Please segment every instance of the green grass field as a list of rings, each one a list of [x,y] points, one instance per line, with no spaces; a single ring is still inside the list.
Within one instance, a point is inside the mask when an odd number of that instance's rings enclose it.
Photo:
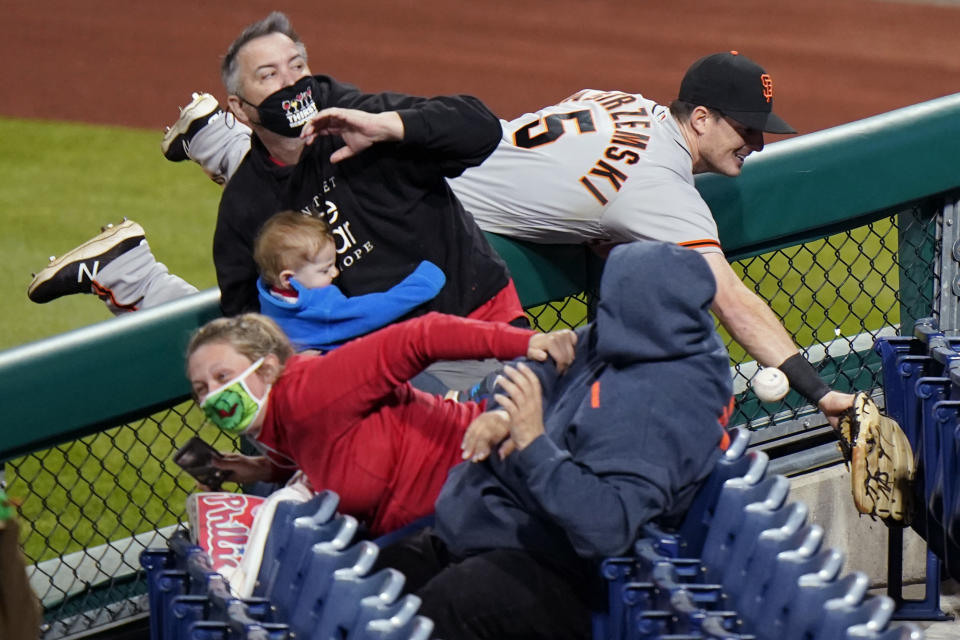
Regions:
[[[0,293],[5,301],[0,333],[0,348],[8,348],[112,317],[103,306],[90,295],[71,296],[41,306],[30,302],[25,295],[32,273],[45,267],[49,256],[65,252],[99,232],[100,226],[127,217],[142,224],[155,254],[175,272],[202,289],[216,284],[210,249],[220,189],[190,163],[174,164],[165,160],[159,151],[160,132],[0,118],[0,174],[4,177],[0,193],[0,209],[4,225],[2,246],[5,259],[0,267]]]
[[[33,272],[45,266],[48,256],[65,252],[98,232],[101,225],[128,217],[144,225],[154,253],[175,272],[202,289],[215,285],[210,248],[220,190],[190,163],[172,164],[159,154],[159,132],[0,118],[0,171],[5,178],[0,191],[0,209],[5,220],[3,276],[0,281],[5,300],[0,347],[6,349],[112,317],[93,295],[76,295],[39,306],[28,301],[25,291]],[[37,561],[174,522],[183,516],[183,500],[192,483],[171,475],[170,453],[187,438],[177,413],[23,458],[6,466],[10,495],[23,500],[25,554]],[[890,222],[880,221],[871,232],[859,230],[735,265],[748,281],[755,281],[802,345],[827,342],[837,335],[853,335],[898,321],[895,234],[887,234]],[[558,315],[574,326],[583,320],[586,306],[574,300]],[[551,324],[558,313],[552,307],[539,310],[541,326]],[[736,346],[730,350],[735,363],[745,358]],[[30,425],[4,425],[3,429],[24,429]],[[190,425],[199,424],[194,409]],[[204,433],[211,442],[216,434]]]
[[[202,289],[216,285],[210,249],[220,189],[189,163],[176,164],[165,161],[159,150],[160,132],[0,118],[0,175],[5,176],[0,191],[0,210],[4,223],[0,288],[5,303],[0,328],[0,348],[6,349],[113,317],[93,295],[69,296],[44,305],[32,304],[25,295],[32,273],[44,267],[49,256],[65,252],[99,232],[100,226],[127,217],[143,224],[153,251],[170,269]],[[161,460],[168,460],[174,443],[160,435],[158,424],[148,421],[138,427],[135,439],[131,429],[85,439],[81,446],[67,445],[5,465],[10,495],[23,501],[24,524],[33,522],[36,530],[23,526],[26,556],[36,561],[103,542],[106,537],[125,537],[129,531],[153,530],[155,522],[169,523],[182,514],[184,490],[175,490],[173,477],[161,472]],[[2,429],[25,429],[30,425],[4,425]],[[156,499],[158,495],[171,496],[172,502]]]

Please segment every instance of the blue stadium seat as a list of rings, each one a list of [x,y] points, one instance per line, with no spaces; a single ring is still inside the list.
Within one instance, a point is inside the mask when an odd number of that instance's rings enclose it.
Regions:
[[[629,617],[625,640],[652,640],[683,637],[703,637],[705,628],[711,625],[731,631],[737,627],[737,611],[704,608],[690,592],[681,587],[671,593],[665,608],[636,612]]]
[[[783,506],[789,492],[789,479],[780,475],[771,475],[754,484],[744,477],[730,479],[725,482],[718,501],[714,517],[706,536],[701,556],[708,580],[719,582],[725,568],[731,559],[730,555],[742,531],[747,506],[756,503],[762,503],[769,512],[775,510]]]
[[[277,562],[287,544],[294,520],[301,517],[308,517],[319,525],[334,518],[339,502],[339,496],[333,491],[323,491],[316,494],[308,500],[303,502],[291,501],[281,501],[277,505],[267,538],[264,545],[261,564],[258,575],[265,578],[275,574]]]
[[[391,602],[384,602],[379,596],[373,596],[362,599],[358,613],[352,627],[344,640],[357,640],[361,637],[370,621],[394,618],[401,620],[409,620],[414,618],[421,604],[420,598],[412,594],[408,594]]]
[[[924,634],[920,627],[912,623],[906,623],[899,626],[891,627],[878,631],[874,630],[871,625],[855,625],[848,628],[846,634],[846,640],[923,640]]]
[[[884,392],[885,409],[891,417],[901,424],[905,431],[914,424],[914,419],[907,413],[908,394],[912,394],[917,372],[912,365],[913,360],[922,363],[928,358],[925,346],[912,336],[879,337],[874,344],[874,350],[881,358],[881,369]],[[916,442],[911,433],[906,433],[912,444]]]
[[[261,598],[238,599],[231,593],[227,582],[222,575],[214,573],[210,575],[202,574],[203,582],[206,586],[206,594],[183,595],[174,597],[164,617],[163,640],[187,638],[194,623],[201,621],[216,621],[227,622],[233,619],[241,619],[261,623],[275,622],[272,618],[273,608],[269,600]]]
[[[216,621],[200,621],[191,625],[188,636],[183,640],[289,640],[293,638],[288,627],[282,624],[264,623],[251,622],[246,624],[237,622],[231,623]]]
[[[955,469],[951,479],[953,500],[952,505],[947,515],[947,532],[950,540],[955,546],[960,547],[960,469]],[[960,423],[953,432],[954,458],[960,466]]]
[[[139,556],[141,566],[145,571],[148,596],[148,606],[151,613],[149,620],[150,637],[154,640],[159,640],[161,633],[161,628],[164,611],[162,604],[158,581],[162,571],[173,570],[175,563],[174,553],[168,549],[145,549]]]
[[[637,571],[635,559],[631,557],[611,557],[603,560],[600,569],[601,575],[607,582],[608,601],[606,611],[595,612],[592,618],[592,633],[594,640],[599,640],[609,638],[622,638],[624,621],[623,617],[625,607],[623,589],[625,583],[636,580]]]
[[[167,612],[173,598],[189,593],[191,580],[186,568],[188,555],[203,551],[200,547],[190,544],[184,531],[177,531],[168,542],[169,548],[169,553],[161,563],[171,568],[154,568],[153,590],[150,596],[150,605],[158,611]],[[162,637],[162,622],[163,614],[157,625],[157,637]],[[158,560],[160,555],[154,555],[152,559]]]
[[[952,400],[937,402],[932,410],[932,424],[926,424],[923,428],[935,431],[937,444],[939,450],[933,461],[927,456],[924,463],[936,466],[933,474],[934,482],[929,492],[926,504],[928,521],[928,535],[932,536],[941,533],[943,537],[940,542],[942,565],[947,574],[955,578],[960,578],[960,548],[955,543],[950,530],[952,517],[957,506],[954,492],[957,478],[960,473],[954,437],[958,424],[958,411],[960,411],[960,401]],[[957,385],[960,381],[960,370],[953,370],[952,375],[952,393],[957,394],[959,390]]]
[[[960,542],[959,532],[951,521],[953,514],[960,510],[960,494],[957,479],[960,475],[960,401],[960,374],[960,367],[954,367],[950,372],[951,385],[950,400],[938,406],[939,433],[941,448],[941,464],[936,480],[938,486],[935,490],[941,492],[943,502],[942,506],[943,524],[946,531],[945,544],[957,546]]]
[[[240,600],[232,596],[223,577],[218,574],[206,580],[209,591],[207,595],[183,595],[173,598],[163,617],[163,623],[160,638],[164,640],[181,640],[195,636],[193,629],[199,624],[208,634],[224,634],[233,637],[245,637],[240,628],[266,625],[271,631],[280,632],[288,629],[287,625],[270,623],[269,618],[271,611],[269,602],[260,599],[250,600]],[[237,628],[233,633],[225,630],[230,624]]]
[[[823,549],[817,552],[806,541],[799,548],[779,553],[772,573],[762,586],[758,584],[747,584],[737,604],[737,610],[742,614],[748,630],[761,629],[769,630],[772,637],[778,637],[778,626],[784,623],[796,592],[800,575],[815,574],[819,580],[826,583],[836,580],[842,568],[844,557],[842,552],[834,548]]]
[[[720,628],[732,633],[739,627],[738,612],[734,610],[726,610],[702,607],[686,591],[678,591],[671,600],[670,611],[674,614],[670,629],[671,634],[686,634],[703,633],[704,627],[714,627],[718,632]]]
[[[911,526],[927,543],[925,594],[921,600],[904,598],[902,588],[903,560],[903,531],[896,527],[888,529],[888,562],[890,579],[887,592],[898,604],[897,616],[909,619],[943,620],[947,616],[939,609],[941,564],[950,548],[949,518],[939,506],[945,491],[951,493],[937,478],[941,452],[936,428],[925,429],[923,425],[934,425],[934,406],[945,400],[960,400],[956,385],[951,385],[950,366],[957,367],[955,354],[960,348],[960,339],[944,336],[934,318],[923,318],[915,322],[912,337],[879,338],[873,347],[882,359],[885,409],[902,427],[913,448],[917,471],[914,492],[918,508]],[[934,517],[929,506],[932,492],[935,510],[939,515]]]
[[[644,561],[646,548],[658,558],[671,557],[681,573],[684,562],[679,556],[697,556],[702,550],[703,542],[717,507],[717,501],[725,482],[732,478],[738,478],[746,485],[756,485],[765,477],[770,458],[764,452],[746,452],[751,433],[745,429],[733,429],[730,445],[696,496],[678,531],[668,532],[651,524],[644,528],[644,537],[637,542],[634,557],[607,558],[601,565],[601,573],[608,582],[608,605],[606,613],[595,614],[593,620],[594,638],[619,637],[624,631],[624,606],[639,606],[640,591],[624,592],[623,586],[628,582],[641,580],[640,573],[648,570]],[[694,561],[690,563],[691,570],[698,571],[699,562]]]
[[[207,595],[211,590],[211,581],[215,582],[218,586],[223,582],[223,577],[213,569],[210,557],[206,552],[198,548],[192,548],[190,552],[186,557],[186,568],[189,580],[189,588],[188,592],[197,595]]]
[[[226,622],[230,630],[229,639],[240,638],[252,640],[278,640],[293,637],[292,629],[287,625],[282,623],[266,623],[255,620],[250,617],[245,607],[239,605],[228,608]]]
[[[233,610],[242,609],[244,613],[255,620],[263,622],[273,622],[273,608],[271,602],[265,598],[254,597],[241,599],[236,598],[230,591],[224,579],[221,586],[212,585],[208,592],[208,598],[212,615],[221,619],[229,619],[229,612]]]
[[[729,593],[733,593],[732,586],[743,589],[743,581],[748,572],[748,568],[757,552],[757,542],[764,531],[771,529],[780,529],[786,527],[791,531],[796,531],[805,523],[809,510],[804,502],[794,502],[772,509],[768,508],[768,501],[748,505],[744,508],[741,528],[728,556],[721,560],[722,564],[716,567],[705,563],[706,579],[720,582]]]
[[[917,469],[918,485],[917,489],[921,514],[919,526],[915,526],[927,542],[929,549],[942,561],[946,556],[944,520],[942,513],[935,513],[929,508],[936,485],[936,476],[941,460],[940,434],[937,425],[937,410],[947,399],[952,385],[949,377],[924,377],[917,381],[916,390],[921,412],[921,438],[920,453],[921,463]]]
[[[325,598],[319,618],[309,634],[309,640],[342,640],[355,625],[362,608],[364,599],[374,597],[380,602],[388,604],[396,600],[402,591],[405,580],[404,575],[398,571],[387,568],[369,576],[361,575],[352,568],[334,570],[333,579]]]
[[[165,613],[162,640],[179,640],[189,637],[191,626],[198,621],[212,620],[209,600],[206,596],[192,595],[185,595],[174,598]]]
[[[716,583],[681,581],[673,567],[668,564],[658,564],[653,570],[651,577],[654,587],[652,595],[652,608],[657,609],[670,610],[674,609],[674,596],[683,592],[678,601],[686,602],[688,600],[699,608],[717,609],[724,601],[722,586]],[[635,583],[628,583],[627,588]]]
[[[802,509],[793,512],[794,517],[785,521],[782,526],[765,530],[757,537],[755,546],[749,554],[748,562],[742,571],[732,571],[725,573],[722,584],[733,606],[737,606],[743,596],[748,584],[755,582],[765,583],[774,571],[777,555],[785,551],[796,550],[805,546],[818,547],[823,537],[823,528],[815,524],[804,524],[807,509],[805,504]],[[764,587],[763,583],[759,588],[762,592]]]
[[[697,631],[707,615],[723,617],[732,622],[736,620],[736,612],[722,610],[724,598],[720,585],[681,580],[670,560],[652,563],[649,567],[650,582],[628,582],[622,586],[622,623],[619,635],[608,634],[607,637],[633,639],[652,638],[667,633],[672,634]]]
[[[303,572],[313,545],[322,542],[330,542],[339,550],[347,547],[355,536],[358,526],[357,520],[350,515],[338,514],[330,520],[318,524],[314,519],[307,517],[297,518],[293,521],[287,541],[279,550],[280,554],[276,559],[272,573],[259,579],[253,595],[270,598],[274,603],[289,601],[289,592],[297,593],[303,578]],[[284,592],[278,595],[278,591]]]
[[[731,630],[724,626],[724,619],[712,618],[707,618],[701,626],[701,634],[703,638],[710,640],[755,640],[756,636],[748,633],[739,633]]]
[[[817,640],[846,640],[848,628],[855,625],[862,625],[877,631],[885,629],[894,611],[895,605],[891,598],[884,596],[872,596],[859,603],[851,603],[845,598],[840,598],[827,601],[824,606],[824,612],[821,623],[817,629],[816,634]]]
[[[175,570],[165,570],[160,572],[156,584],[157,593],[156,598],[157,607],[156,611],[160,612],[157,624],[150,627],[156,627],[157,636],[150,636],[156,640],[163,640],[167,637],[168,629],[176,624],[171,618],[171,609],[173,600],[177,597],[187,595],[189,582],[187,571]]]
[[[649,580],[655,567],[660,564],[669,564],[683,581],[699,580],[702,572],[703,563],[700,558],[678,558],[663,554],[655,541],[647,538],[641,538],[634,544],[634,556],[628,559],[631,565],[628,571],[631,580]]]
[[[725,627],[733,631],[738,624],[738,612],[724,606],[724,595],[718,585],[697,584],[691,583],[672,584],[666,583],[661,579],[655,580],[660,593],[670,595],[665,600],[661,594],[661,605],[673,615],[669,627],[670,634],[699,632],[708,618],[718,621]]]
[[[823,617],[825,604],[830,600],[842,598],[851,606],[861,603],[869,586],[869,577],[861,572],[853,572],[831,582],[824,582],[815,574],[804,575],[799,579],[794,598],[787,612],[787,617],[783,624],[777,626],[778,635],[768,635],[766,629],[758,628],[754,630],[760,640],[804,640],[813,637]]]
[[[754,621],[760,616],[760,611],[769,606],[767,602],[770,598],[773,581],[781,561],[779,556],[785,553],[808,559],[815,557],[823,541],[823,527],[816,525],[803,526],[803,539],[793,548],[787,548],[790,535],[785,531],[794,527],[795,523],[789,523],[788,529],[780,528],[785,535],[781,537],[759,535],[757,543],[749,553],[750,557],[744,564],[741,572],[725,574],[725,581],[737,581],[736,589],[726,588],[731,597],[731,603],[745,620]],[[798,531],[802,524],[797,515]],[[810,571],[800,571],[805,574]]]
[[[647,610],[629,613],[626,630],[625,640],[651,640],[664,637],[673,637],[670,627],[673,620],[673,612],[666,610],[651,609]]]
[[[367,575],[375,562],[380,548],[368,541],[361,541],[344,550],[332,542],[322,542],[312,546],[301,567],[297,581],[287,586],[282,585],[274,591],[274,596],[270,599],[276,610],[278,619],[287,622],[298,635],[305,636],[318,625],[322,617],[326,601],[337,570],[348,570],[355,576],[361,577]]]
[[[431,636],[435,624],[428,618],[417,615],[405,620],[398,615],[390,618],[374,620],[368,623],[364,629],[356,636],[357,640],[428,640]]]
[[[271,611],[270,602],[262,599],[242,601],[232,596],[226,581],[219,573],[203,577],[207,590],[205,594],[190,594],[174,597],[170,603],[164,618],[163,635],[164,640],[171,640],[189,637],[189,630],[194,623],[200,621],[227,621],[232,616],[243,616],[259,621],[268,621]]]

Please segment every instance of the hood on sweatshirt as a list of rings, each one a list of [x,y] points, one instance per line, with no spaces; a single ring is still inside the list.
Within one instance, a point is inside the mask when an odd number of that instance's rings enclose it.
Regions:
[[[716,291],[715,279],[705,259],[696,251],[673,244],[650,241],[640,241],[616,246],[608,257],[601,279],[599,306],[596,319],[597,350],[599,355],[616,366],[642,361],[662,361],[714,350],[721,346],[709,309]]]

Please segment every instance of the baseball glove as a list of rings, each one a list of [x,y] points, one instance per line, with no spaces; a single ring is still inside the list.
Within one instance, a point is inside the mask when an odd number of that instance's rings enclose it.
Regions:
[[[906,525],[910,523],[912,508],[912,484],[915,474],[914,457],[909,441],[896,421],[882,414],[876,404],[868,394],[861,392],[856,394],[853,406],[841,418],[839,426],[840,449],[851,472],[852,490],[855,506],[859,512],[873,517]]]

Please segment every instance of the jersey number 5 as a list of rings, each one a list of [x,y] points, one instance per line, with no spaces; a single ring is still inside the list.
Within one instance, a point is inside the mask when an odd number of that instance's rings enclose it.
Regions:
[[[551,114],[543,117],[522,127],[515,132],[513,141],[515,146],[529,149],[553,142],[562,136],[566,131],[563,120],[572,120],[576,122],[578,134],[597,131],[589,109],[559,114]],[[540,128],[545,129],[540,133],[531,136],[531,131]]]

